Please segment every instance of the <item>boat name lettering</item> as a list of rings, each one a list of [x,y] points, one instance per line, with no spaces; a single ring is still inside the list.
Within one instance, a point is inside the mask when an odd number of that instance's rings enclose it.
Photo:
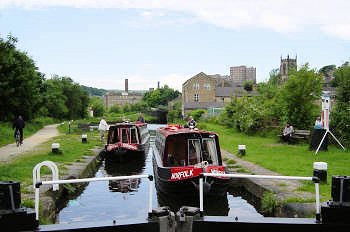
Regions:
[[[213,169],[210,170],[211,173],[220,174],[225,174],[225,171]]]
[[[191,169],[189,170],[181,171],[173,173],[172,172],[171,179],[175,180],[174,179],[180,180],[181,179],[188,178],[193,176],[193,169]]]

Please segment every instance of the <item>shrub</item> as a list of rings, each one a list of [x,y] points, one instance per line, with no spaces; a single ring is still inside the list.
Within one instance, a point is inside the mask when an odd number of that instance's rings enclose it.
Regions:
[[[190,112],[190,116],[191,116],[196,120],[200,120],[201,116],[206,113],[207,113],[207,111],[203,109],[198,109],[194,110]]]

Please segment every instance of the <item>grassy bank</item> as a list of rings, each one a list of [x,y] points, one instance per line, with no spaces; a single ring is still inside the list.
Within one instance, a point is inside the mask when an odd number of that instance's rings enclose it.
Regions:
[[[88,143],[84,144],[81,141],[81,131],[73,134],[63,134],[37,147],[33,152],[25,154],[18,158],[13,160],[9,163],[4,164],[0,164],[0,180],[3,181],[10,181],[9,180],[21,182],[21,188],[22,196],[34,196],[33,190],[31,186],[32,184],[32,171],[35,165],[43,161],[48,160],[55,162],[59,166],[60,175],[64,174],[65,170],[64,166],[80,160],[82,156],[94,155],[94,153],[90,150],[95,147],[101,147],[103,143],[99,141],[98,132],[96,131],[90,132],[85,132],[88,136]],[[60,147],[62,152],[61,154],[53,154],[51,151],[51,143],[56,142],[60,143]],[[33,207],[33,200],[24,198],[22,198],[22,203],[26,206]],[[50,174],[49,170],[43,166],[42,171],[42,175],[46,174]],[[65,131],[65,124],[59,127],[60,131]]]
[[[239,133],[233,129],[218,125],[207,123],[201,123],[201,126],[205,129],[217,132],[220,137],[220,144],[222,148],[232,153],[237,153],[239,143],[247,145],[247,155],[242,158],[273,171],[277,172],[283,175],[304,176],[312,176],[313,172],[313,162],[321,161],[328,163],[328,183],[320,185],[320,190],[323,200],[331,199],[331,175],[350,175],[350,152],[341,150],[341,149],[333,145],[329,146],[328,151],[322,151],[315,155],[314,156],[314,151],[309,151],[308,144],[289,145],[280,143],[277,138],[266,138],[255,136],[250,136]],[[301,190],[312,192],[314,192],[314,184],[308,182],[304,184]]]
[[[38,118],[31,121],[27,122],[26,121],[26,125],[24,129],[24,138],[26,138],[30,136],[42,128],[46,125],[52,124],[55,123],[54,119],[50,118]],[[10,122],[0,122],[0,146],[3,146],[15,142],[14,139],[14,131],[12,128],[12,123]]]

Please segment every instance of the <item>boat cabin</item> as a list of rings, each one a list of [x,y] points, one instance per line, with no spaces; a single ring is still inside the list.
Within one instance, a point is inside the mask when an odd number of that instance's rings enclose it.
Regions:
[[[169,126],[159,130],[159,132],[156,137],[155,144],[159,153],[162,158],[163,167],[170,167],[193,166],[205,161],[206,161],[208,165],[216,165],[214,166],[222,165],[221,155],[218,140],[218,136],[214,133],[194,129],[184,128],[180,126]]]
[[[143,123],[118,123],[118,124],[111,126],[110,126],[108,135],[107,144],[123,143],[132,144],[142,144],[148,135],[148,133],[147,124]]]

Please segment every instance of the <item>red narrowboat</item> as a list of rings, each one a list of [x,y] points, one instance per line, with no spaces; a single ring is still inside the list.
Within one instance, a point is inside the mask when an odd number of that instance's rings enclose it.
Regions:
[[[137,153],[144,153],[149,143],[150,134],[147,128],[147,124],[139,122],[134,123],[130,122],[126,122],[124,123],[118,123],[109,127],[107,143],[103,152],[103,158],[110,159],[116,159],[114,158],[121,159],[128,158],[135,155]]]
[[[185,128],[180,125],[170,125],[157,129],[155,142],[152,148],[153,152],[153,167],[156,187],[157,191],[167,194],[198,195],[198,187],[199,177],[201,173],[225,173],[225,167],[223,166],[219,144],[218,135],[215,133],[197,129]],[[227,191],[227,184],[228,180],[223,178],[204,177],[204,193],[211,196],[225,195]]]

